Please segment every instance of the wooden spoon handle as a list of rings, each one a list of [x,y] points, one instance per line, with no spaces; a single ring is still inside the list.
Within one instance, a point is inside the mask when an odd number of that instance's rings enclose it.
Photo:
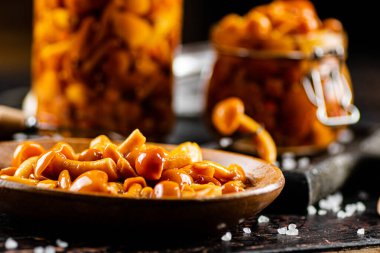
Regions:
[[[0,106],[0,132],[3,133],[14,133],[16,132],[25,130],[26,126],[25,125],[25,118],[24,114],[21,110],[5,106]]]

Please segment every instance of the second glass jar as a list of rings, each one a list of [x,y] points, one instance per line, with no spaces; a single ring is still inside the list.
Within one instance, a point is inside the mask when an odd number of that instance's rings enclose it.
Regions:
[[[311,146],[323,148],[336,139],[338,131],[344,126],[356,122],[359,116],[359,112],[352,104],[352,95],[350,77],[344,62],[345,58],[344,50],[340,47],[327,50],[318,47],[313,54],[305,54],[297,51],[287,52],[258,51],[241,48],[234,48],[215,45],[217,58],[209,85],[207,97],[207,111],[209,115],[217,102],[229,97],[239,97],[244,102],[246,114],[263,124],[273,137],[279,147]]]

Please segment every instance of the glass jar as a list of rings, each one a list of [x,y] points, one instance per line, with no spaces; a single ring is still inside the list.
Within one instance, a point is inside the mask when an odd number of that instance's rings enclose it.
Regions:
[[[209,84],[207,98],[207,114],[210,115],[213,108],[217,102],[232,96],[241,98],[245,106],[246,114],[258,121],[270,132],[280,149],[284,148],[312,146],[318,148],[324,148],[337,138],[337,132],[344,126],[355,123],[359,120],[359,112],[352,102],[352,95],[351,82],[345,62],[346,55],[342,35],[333,35],[338,37],[339,43],[326,44],[322,47],[315,47],[311,50],[287,51],[255,50],[214,44],[217,54],[217,58]]]
[[[172,95],[173,83],[172,64],[174,53],[180,39],[182,12],[182,0],[34,0],[34,24],[32,65],[33,79],[33,91],[38,101],[37,119],[41,127],[76,129],[90,129],[109,130],[127,134],[133,129],[138,128],[152,139],[160,139],[170,131],[174,120],[172,108]]]

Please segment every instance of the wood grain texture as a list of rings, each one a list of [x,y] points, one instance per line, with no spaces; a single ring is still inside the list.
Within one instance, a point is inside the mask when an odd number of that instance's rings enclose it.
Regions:
[[[175,238],[166,236],[165,228],[152,239],[147,239],[142,233],[131,237],[125,236],[124,231],[107,231],[107,235],[102,237],[76,233],[75,228],[70,231],[64,231],[56,224],[45,229],[41,229],[41,224],[22,224],[17,220],[13,220],[8,216],[0,215],[0,252],[4,249],[2,243],[10,236],[19,241],[19,249],[32,249],[38,246],[54,245],[57,238],[67,241],[69,245],[68,252],[123,252],[128,251],[135,252],[139,251],[156,252],[255,252],[265,253],[286,252],[334,252],[342,250],[355,250],[351,252],[375,252],[380,246],[380,220],[375,211],[376,201],[373,199],[365,202],[368,211],[343,219],[339,219],[332,213],[322,216],[276,215],[266,214],[270,219],[269,223],[258,224],[257,216],[246,220],[236,226],[221,229],[217,235],[198,237],[194,234],[188,235],[179,227],[177,231],[179,236]],[[277,228],[286,226],[291,223],[296,224],[299,230],[299,236],[278,235]],[[232,238],[229,242],[222,241],[221,236],[227,231],[231,232]],[[357,235],[357,228],[365,228],[366,232],[363,236]],[[251,228],[251,234],[244,234],[243,228]],[[56,247],[57,252],[64,249]],[[150,226],[145,229],[150,230]]]

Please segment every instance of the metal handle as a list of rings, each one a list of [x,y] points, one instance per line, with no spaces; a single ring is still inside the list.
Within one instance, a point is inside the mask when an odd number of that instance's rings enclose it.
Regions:
[[[345,115],[335,116],[329,116],[327,110],[325,97],[325,93],[323,88],[320,71],[314,68],[310,71],[309,75],[304,78],[303,85],[308,98],[317,108],[317,117],[322,124],[329,126],[337,126],[354,124],[358,122],[360,118],[360,112],[356,106],[352,104],[352,94],[351,89],[346,79],[342,74],[339,67],[330,70],[329,74],[329,78],[325,84],[327,85],[334,94],[345,113]],[[337,50],[335,55],[340,58],[340,62],[342,62],[342,52]],[[318,54],[315,59],[319,59],[327,55],[322,54]],[[330,51],[328,55],[332,55]]]

